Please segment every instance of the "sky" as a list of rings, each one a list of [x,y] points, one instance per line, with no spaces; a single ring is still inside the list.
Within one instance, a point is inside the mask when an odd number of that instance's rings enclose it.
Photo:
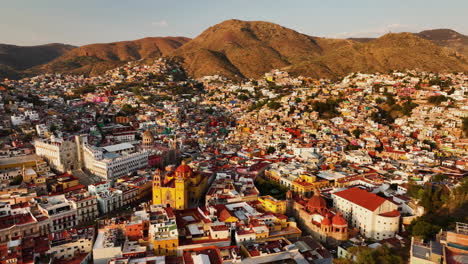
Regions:
[[[468,0],[462,0],[350,0],[238,0],[78,0],[0,0],[0,43],[20,45],[36,45],[50,43],[61,43],[80,45],[137,39],[146,37],[165,36],[178,36],[195,37],[208,27],[228,19],[254,20],[269,21],[312,36],[341,38],[354,37],[377,37],[389,32],[418,32],[425,29],[450,28],[468,36]]]

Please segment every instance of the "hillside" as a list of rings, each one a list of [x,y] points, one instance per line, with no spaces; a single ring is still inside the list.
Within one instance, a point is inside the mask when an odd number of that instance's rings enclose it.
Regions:
[[[82,74],[89,74],[93,75],[98,74],[121,65],[125,62],[147,58],[154,58],[167,55],[168,53],[189,41],[189,38],[181,37],[150,37],[137,40],[108,43],[92,44],[79,47],[68,52],[57,58],[49,63],[35,69],[36,71],[57,72],[66,72]]]
[[[137,40],[85,45],[77,48],[61,44],[54,44],[32,47],[20,47],[8,45],[0,45],[0,77],[5,76],[17,77],[21,74],[36,74],[46,72],[62,72],[91,75],[96,75],[121,65],[128,61],[165,56],[172,56],[181,58],[188,73],[195,77],[217,74],[236,79],[243,78],[258,78],[266,72],[276,68],[287,70],[293,74],[318,77],[337,78],[352,72],[385,72],[396,69],[415,69],[439,72],[444,71],[468,71],[468,37],[452,30],[444,29],[429,30],[418,33],[391,33],[378,38],[331,39],[309,36],[273,23],[258,21],[243,21],[234,19],[222,22],[207,29],[194,39],[182,37],[150,37]]]
[[[459,33],[453,30],[449,29],[436,29],[432,30],[426,30],[416,34],[421,37],[432,41],[438,45],[441,46],[453,49],[468,58],[468,36]]]
[[[186,70],[196,77],[218,73],[231,77],[256,77],[274,68],[281,68],[315,57],[321,53],[321,49],[313,39],[290,29],[269,22],[249,22],[237,20],[229,20],[209,28],[200,35],[175,51],[174,55],[184,58]]]
[[[455,52],[441,48],[430,41],[420,38],[410,33],[391,33],[378,38],[363,43],[350,40],[338,40],[319,38],[315,38],[317,42],[323,50],[322,54],[314,60],[305,62],[299,65],[292,65],[290,71],[299,74],[314,75],[320,77],[324,75],[315,74],[315,72],[322,72],[318,69],[326,69],[329,73],[328,77],[339,77],[350,73],[359,71],[364,72],[385,72],[395,69],[415,69],[439,72],[444,71],[464,71],[468,70],[468,64],[464,59],[456,56]]]
[[[462,34],[450,29],[435,29],[431,30],[427,30],[417,33],[413,33],[417,36],[431,41],[439,46],[449,48],[454,50],[458,52],[463,56],[468,57],[468,36]],[[348,38],[352,40],[365,43],[373,40],[376,38]]]
[[[232,78],[244,77],[251,78],[257,78],[267,71],[274,68],[283,68],[297,74],[333,78],[357,71],[388,71],[394,69],[416,69],[434,71],[441,71],[468,70],[467,62],[464,58],[449,50],[441,48],[432,42],[410,33],[387,34],[377,39],[369,39],[356,41],[351,39],[329,39],[308,36],[287,28],[268,22],[252,21],[228,20],[209,28],[197,37],[173,52],[173,55],[182,57],[187,71],[195,77],[219,73]]]
[[[32,67],[46,63],[60,56],[66,52],[75,48],[74,46],[63,44],[53,43],[55,44],[50,44],[34,46],[18,46],[14,45],[0,44],[0,79],[4,77],[19,77],[19,72]]]

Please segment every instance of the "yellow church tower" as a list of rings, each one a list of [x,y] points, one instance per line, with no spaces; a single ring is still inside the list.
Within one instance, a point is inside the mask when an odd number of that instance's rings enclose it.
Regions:
[[[175,197],[176,195],[175,207],[176,209],[181,210],[187,208],[188,208],[186,182],[184,178],[179,176],[176,176],[175,183]]]
[[[153,176],[153,189],[152,187],[153,193],[153,204],[162,204],[162,199],[161,190],[162,192],[161,183],[161,171],[158,169],[156,169],[156,171],[154,175]]]

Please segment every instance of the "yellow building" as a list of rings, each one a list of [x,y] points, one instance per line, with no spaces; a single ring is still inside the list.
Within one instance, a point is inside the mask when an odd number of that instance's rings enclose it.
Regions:
[[[179,245],[179,241],[178,238],[168,238],[170,239],[154,240],[153,245],[154,243],[154,251],[156,255],[175,256],[177,255],[177,249]]]
[[[258,197],[258,201],[260,202],[260,206],[263,210],[275,213],[281,214],[285,214],[286,212],[286,201],[284,200],[278,200],[272,197],[272,196],[266,195],[268,196],[264,196]]]
[[[37,185],[46,184],[46,179],[48,178],[41,176],[43,177],[38,177],[34,179],[34,183]]]
[[[330,185],[330,182],[327,180],[317,180],[317,177],[314,175],[302,174],[298,177],[293,180],[291,180],[287,177],[280,174],[275,170],[265,170],[265,176],[266,178],[277,182],[287,187],[295,193],[298,194],[308,196],[312,195],[314,189],[325,187]]]
[[[42,158],[35,154],[30,154],[32,155],[20,156],[16,157],[4,158],[0,159],[0,171],[5,170],[17,168],[21,169],[23,167],[35,169],[38,163],[43,162]]]
[[[329,181],[325,180],[319,181],[309,182],[302,179],[298,179],[294,181],[292,181],[292,185],[291,188],[294,193],[299,194],[305,195],[308,196],[313,194],[314,189],[321,188],[329,185]]]
[[[179,245],[179,236],[176,221],[175,215],[172,209],[168,207],[166,208],[161,205],[150,205],[150,218],[148,228],[148,232],[149,242],[153,244],[155,255],[177,256],[177,249]],[[138,235],[144,230],[144,226],[139,225],[135,230]]]
[[[161,172],[157,170],[153,178],[153,204],[159,204],[179,210],[188,208],[189,202],[193,203],[201,199],[205,192],[208,184],[208,177],[205,176],[199,173],[194,173],[192,169],[183,161],[181,165],[173,172],[170,172],[164,175],[164,180],[162,180]]]
[[[317,182],[316,181],[316,177],[315,175],[301,174],[300,176],[300,180],[301,179],[306,182],[311,183]]]
[[[31,168],[29,168],[23,167],[22,172],[23,182],[29,183],[33,181],[37,178],[37,175],[36,171]]]

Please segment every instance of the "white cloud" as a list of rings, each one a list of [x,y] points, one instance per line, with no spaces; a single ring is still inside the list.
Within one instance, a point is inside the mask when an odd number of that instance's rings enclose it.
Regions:
[[[161,21],[156,21],[151,23],[153,26],[158,27],[167,27],[169,25],[167,21],[165,20],[159,20]]]
[[[373,28],[369,28],[369,29],[351,32],[343,32],[329,35],[329,37],[338,38],[345,38],[366,37],[379,37],[383,35],[388,33],[411,32],[418,32],[423,30],[421,27],[413,25],[407,25],[395,23]]]

